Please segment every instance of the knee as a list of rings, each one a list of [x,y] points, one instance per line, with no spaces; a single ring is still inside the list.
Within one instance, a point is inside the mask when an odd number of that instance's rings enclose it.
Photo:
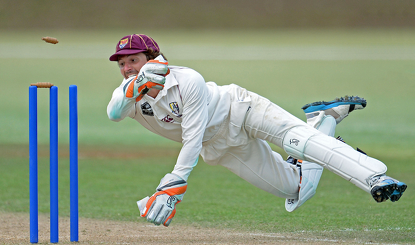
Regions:
[[[320,134],[320,132],[310,126],[297,126],[292,128],[287,131],[283,138],[283,148],[286,153],[293,157],[297,159],[305,160],[304,155],[305,148],[307,143],[311,137],[317,134]]]

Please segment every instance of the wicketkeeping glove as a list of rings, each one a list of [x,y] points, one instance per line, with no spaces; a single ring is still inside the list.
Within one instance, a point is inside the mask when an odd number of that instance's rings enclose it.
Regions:
[[[139,73],[135,76],[130,77],[129,80],[124,87],[124,93],[127,98],[136,98],[136,102],[137,101],[141,100],[144,95],[152,88],[160,90],[164,88],[165,81],[166,77],[170,72],[168,66],[168,62],[160,55],[154,60],[150,60],[141,68]]]
[[[140,216],[145,217],[148,221],[157,225],[163,224],[165,226],[169,226],[170,223],[176,212],[175,205],[182,201],[182,200],[187,188],[187,182],[178,176],[174,174],[168,173],[162,178],[160,183],[157,188],[157,192],[150,197],[148,196],[141,200],[137,202],[138,207],[140,211]]]

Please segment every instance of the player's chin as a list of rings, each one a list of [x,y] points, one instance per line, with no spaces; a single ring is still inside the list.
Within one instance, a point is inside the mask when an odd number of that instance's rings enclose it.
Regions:
[[[127,79],[130,77],[135,76],[139,73],[126,73],[125,75],[124,73],[124,78]]]
[[[124,75],[124,78],[127,79],[136,75],[132,74],[128,76],[126,75]]]

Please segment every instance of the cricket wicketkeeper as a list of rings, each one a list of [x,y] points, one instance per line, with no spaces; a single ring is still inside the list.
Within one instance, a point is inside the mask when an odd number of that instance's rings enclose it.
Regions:
[[[335,127],[353,110],[362,109],[366,106],[366,100],[360,97],[348,96],[328,102],[321,101],[305,105],[303,109],[307,117],[307,124],[267,99],[234,84],[223,86],[219,86],[213,82],[205,82],[204,78],[196,71],[187,67],[171,66],[161,52],[158,44],[149,36],[141,34],[134,34],[123,37],[116,45],[116,51],[109,59],[118,63],[120,71],[124,78],[120,86],[115,89],[107,109],[108,117],[114,121],[120,121],[127,117],[132,118],[154,133],[183,144],[173,170],[162,178],[154,194],[137,202],[142,217],[155,224],[168,226],[176,212],[175,205],[181,202],[186,191],[188,178],[200,155],[207,164],[223,166],[255,186],[272,194],[286,199],[285,208],[290,212],[299,207],[314,195],[324,167],[351,182],[363,190],[371,194],[377,203],[389,200],[397,202],[406,188],[406,184],[385,175],[387,168],[385,164],[354,149],[345,143],[334,138]],[[267,142],[277,145],[290,155],[287,161],[271,149]]]

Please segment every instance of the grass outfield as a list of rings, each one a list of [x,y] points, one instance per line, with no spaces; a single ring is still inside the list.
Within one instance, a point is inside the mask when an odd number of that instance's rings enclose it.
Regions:
[[[201,159],[189,178],[189,188],[172,224],[195,224],[206,227],[233,228],[249,231],[307,233],[317,238],[379,243],[412,243],[415,239],[415,195],[413,190],[415,171],[415,114],[413,108],[415,101],[415,30],[299,31],[286,31],[232,32],[147,32],[157,40],[173,65],[189,66],[199,71],[207,81],[213,80],[219,84],[235,83],[267,97],[300,118],[305,119],[300,106],[316,100],[329,100],[346,94],[364,96],[369,104],[363,111],[354,112],[339,125],[335,135],[340,135],[351,145],[388,164],[388,174],[407,183],[409,187],[399,202],[376,203],[369,195],[329,171],[324,171],[316,196],[292,214],[285,211],[284,200],[257,189],[222,167],[206,165]],[[51,82],[59,87],[60,184],[59,189],[60,216],[69,216],[68,131],[68,85],[77,83],[79,92],[79,212],[81,217],[141,222],[135,201],[153,193],[160,179],[172,170],[181,145],[168,141],[147,131],[132,120],[115,123],[106,118],[106,107],[113,90],[121,81],[117,66],[107,60],[114,49],[114,43],[121,37],[132,32],[65,32],[64,31],[0,32],[1,111],[0,158],[0,211],[29,213],[28,146],[28,85],[35,82]],[[39,201],[40,212],[49,213],[48,130],[48,90],[39,90]],[[56,45],[45,44],[39,38],[47,35],[57,37],[61,42]],[[296,59],[290,59],[278,52],[285,49],[294,51]],[[180,44],[189,45],[192,54],[175,52],[188,50]],[[279,148],[273,148],[285,156]]]

